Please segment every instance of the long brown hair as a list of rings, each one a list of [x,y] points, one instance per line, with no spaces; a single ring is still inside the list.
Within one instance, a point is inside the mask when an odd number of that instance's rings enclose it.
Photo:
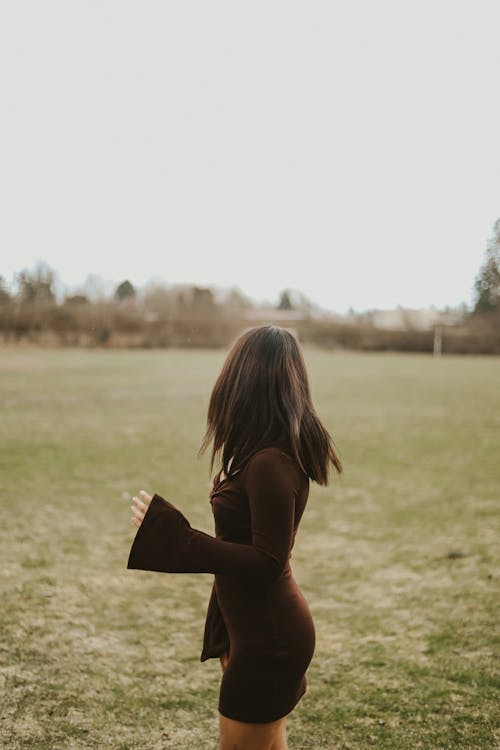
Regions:
[[[216,455],[221,452],[224,472],[229,475],[229,462],[232,456],[231,473],[242,467],[251,455],[262,448],[274,445],[283,446],[311,479],[322,485],[327,485],[331,463],[340,474],[342,466],[334,448],[333,440],[321,421],[312,403],[306,365],[296,337],[287,329],[272,325],[264,325],[247,330],[235,342],[229,352],[211,394],[208,410],[206,431],[198,454],[202,454],[213,440],[210,467],[212,471]]]

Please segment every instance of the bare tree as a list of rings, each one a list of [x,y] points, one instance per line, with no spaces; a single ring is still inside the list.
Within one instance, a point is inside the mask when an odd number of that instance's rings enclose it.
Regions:
[[[21,304],[55,304],[56,301],[54,288],[55,278],[55,273],[50,267],[40,262],[33,271],[25,269],[17,274],[16,280],[18,291],[17,295],[18,299]]]

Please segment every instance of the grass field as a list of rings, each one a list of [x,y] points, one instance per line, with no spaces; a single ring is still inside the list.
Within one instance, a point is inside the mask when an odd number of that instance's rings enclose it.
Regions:
[[[126,493],[155,490],[179,506],[193,526],[213,534],[209,492],[208,458],[195,458],[204,429],[209,394],[225,352],[193,351],[47,351],[5,349],[0,352],[0,464],[2,481],[1,566],[1,683],[3,692],[0,738],[1,748],[217,749],[217,702],[221,668],[217,660],[199,663],[205,613],[213,577],[207,574],[162,574],[125,570],[133,532]],[[346,471],[326,488],[313,486],[291,560],[294,574],[310,604],[317,630],[316,652],[308,673],[308,691],[288,720],[290,750],[398,750],[499,748],[498,694],[498,511],[500,492],[500,359],[306,351],[315,404],[332,433]]]

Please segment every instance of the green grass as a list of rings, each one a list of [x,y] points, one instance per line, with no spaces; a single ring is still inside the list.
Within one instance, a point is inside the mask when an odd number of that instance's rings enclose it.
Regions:
[[[209,492],[208,458],[197,459],[210,391],[225,355],[221,351],[50,351],[5,349],[0,352],[0,472],[2,479],[0,684],[3,690],[0,745],[7,748],[213,749],[217,748],[217,703],[221,668],[216,660],[199,663],[205,613],[212,582],[211,574],[165,575],[125,569],[134,530],[125,493],[155,490],[179,506],[193,526],[213,534]],[[313,486],[292,556],[294,574],[310,604],[317,627],[317,648],[308,673],[308,691],[288,720],[290,750],[410,750],[498,748],[498,502],[500,494],[500,359],[494,358],[305,351],[316,405],[332,433],[346,471],[326,488]]]

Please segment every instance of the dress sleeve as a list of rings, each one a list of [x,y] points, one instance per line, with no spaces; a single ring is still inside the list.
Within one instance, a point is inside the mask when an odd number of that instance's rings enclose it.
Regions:
[[[126,567],[161,572],[191,572],[224,573],[268,580],[275,580],[285,568],[293,542],[296,489],[294,482],[296,474],[290,459],[282,454],[266,449],[255,454],[246,466],[245,488],[248,495],[251,520],[251,544],[243,544],[221,540],[191,527],[184,515],[170,502],[155,494],[134,539]]]
[[[220,609],[216,590],[215,581],[214,581],[208,606],[205,624],[202,652],[200,657],[200,661],[205,661],[210,658],[216,658],[229,653],[230,641],[222,614]]]

